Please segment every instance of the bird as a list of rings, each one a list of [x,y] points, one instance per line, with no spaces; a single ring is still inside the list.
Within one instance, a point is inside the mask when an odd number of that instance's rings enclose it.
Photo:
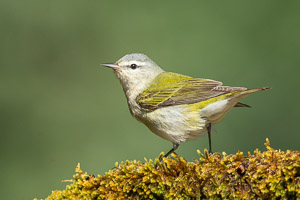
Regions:
[[[114,63],[104,63],[103,66],[113,69],[123,88],[131,115],[140,122],[147,126],[153,133],[171,142],[173,146],[163,157],[167,157],[177,149],[182,142],[199,139],[199,137],[208,133],[209,147],[209,153],[212,154],[211,133],[212,126],[213,126],[222,120],[226,113],[234,107],[250,107],[249,105],[241,103],[240,100],[250,94],[263,90],[270,89],[270,87],[265,87],[250,89],[243,87],[237,87],[223,86],[222,82],[209,79],[200,78],[196,78],[176,73],[165,71],[145,54],[139,53],[132,53],[124,56]]]

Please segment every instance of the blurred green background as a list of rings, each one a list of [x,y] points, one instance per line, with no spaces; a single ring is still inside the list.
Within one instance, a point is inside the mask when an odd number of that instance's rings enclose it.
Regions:
[[[64,179],[71,179],[77,163],[80,162],[83,170],[93,174],[103,173],[113,167],[116,161],[153,158],[170,149],[172,144],[153,134],[144,126],[131,117],[121,85],[111,70],[100,66],[101,63],[113,62],[128,53],[141,52],[146,54],[166,70],[197,77],[219,80],[230,86],[245,86],[251,88],[271,85],[272,90],[260,92],[247,97],[243,102],[251,105],[253,109],[241,108],[232,110],[213,133],[213,151],[220,152],[234,153],[239,150],[245,153],[257,149],[264,150],[265,138],[269,137],[272,147],[279,149],[293,149],[300,150],[300,137],[297,124],[299,120],[300,26],[300,1],[111,1],[82,1],[68,0],[39,1],[0,1],[0,66],[0,83],[1,135],[0,146],[2,180],[1,185],[1,199],[20,199],[45,198],[52,190],[65,188],[66,183],[60,183]],[[198,157],[196,149],[208,148],[208,139],[206,135],[199,140],[183,143],[176,152],[189,160]]]

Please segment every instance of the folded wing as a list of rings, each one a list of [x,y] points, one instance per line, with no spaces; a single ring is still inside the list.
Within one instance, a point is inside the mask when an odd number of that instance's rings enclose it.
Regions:
[[[202,101],[218,96],[235,91],[243,91],[247,89],[242,87],[236,87],[222,86],[222,82],[212,80],[208,79],[193,78],[186,76],[180,77],[176,77],[174,81],[170,76],[169,72],[165,72],[160,75],[149,88],[139,95],[136,100],[139,105],[144,109],[153,110],[163,107],[184,104],[190,104]],[[169,78],[172,81],[168,81]],[[182,76],[181,74],[177,76]],[[174,75],[174,73],[171,74]]]

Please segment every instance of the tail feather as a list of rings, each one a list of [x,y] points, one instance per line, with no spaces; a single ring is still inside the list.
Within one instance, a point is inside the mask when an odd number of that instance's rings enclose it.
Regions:
[[[264,90],[271,89],[271,87],[261,87],[263,88],[258,88],[250,89],[246,90],[247,93],[251,93]]]
[[[241,93],[242,94],[246,95],[256,92],[264,90],[271,89],[271,87],[261,87],[263,88],[259,88],[249,89]],[[248,105],[240,102],[237,103],[233,106],[236,107],[247,107],[251,108],[252,107]]]
[[[239,102],[233,107],[246,107],[251,108],[251,106],[240,102]]]

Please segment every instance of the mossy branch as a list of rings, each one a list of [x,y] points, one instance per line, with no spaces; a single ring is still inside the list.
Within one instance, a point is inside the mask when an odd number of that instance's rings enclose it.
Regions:
[[[154,161],[145,159],[144,164],[140,161],[126,161],[118,164],[104,175],[99,175],[96,177],[87,173],[83,173],[78,163],[72,184],[68,185],[65,190],[53,191],[47,200],[66,199],[300,199],[300,152],[289,150],[285,151],[275,150],[270,147],[268,138],[266,144],[267,151],[263,152],[255,150],[253,154],[248,153],[248,156],[244,156],[242,152],[238,152],[234,155],[221,154],[217,153],[210,156],[205,149],[205,156],[198,151],[200,159],[190,163],[173,153],[174,158],[163,158],[163,162],[160,162],[158,157]]]

